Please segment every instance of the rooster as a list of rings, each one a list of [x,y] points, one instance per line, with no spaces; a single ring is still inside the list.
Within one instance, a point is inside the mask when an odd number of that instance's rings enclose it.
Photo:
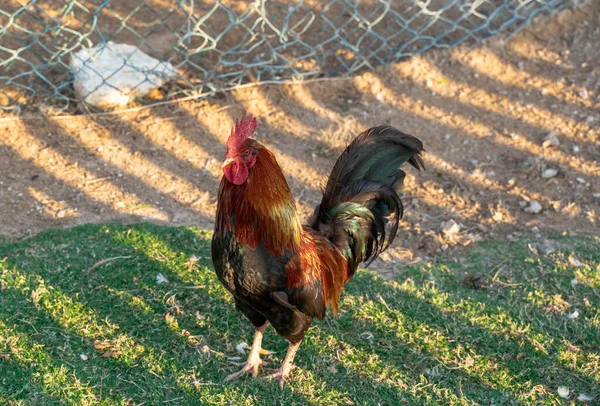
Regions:
[[[254,340],[247,360],[240,371],[228,376],[229,381],[248,373],[256,377],[262,362],[260,357],[263,333],[269,324],[289,342],[287,354],[279,370],[266,378],[277,379],[282,387],[289,375],[300,343],[314,318],[323,319],[328,305],[337,316],[339,299],[344,286],[356,271],[360,263],[370,264],[394,239],[404,210],[398,194],[406,174],[398,167],[407,162],[418,170],[423,168],[421,141],[390,126],[373,127],[358,135],[337,160],[324,188],[322,200],[306,224],[302,225],[296,210],[295,200],[274,155],[265,147],[251,137],[257,126],[256,118],[245,114],[232,130],[227,142],[227,151],[222,166],[224,174],[219,187],[215,229],[212,241],[212,258],[217,276],[234,298],[236,308],[244,314],[255,327]],[[386,236],[388,218],[392,226]]]

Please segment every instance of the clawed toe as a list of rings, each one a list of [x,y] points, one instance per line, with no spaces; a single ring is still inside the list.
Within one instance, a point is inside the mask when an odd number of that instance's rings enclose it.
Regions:
[[[262,360],[258,359],[260,360],[251,363],[247,362],[243,364],[243,368],[239,371],[235,373],[231,374],[226,377],[225,381],[231,381],[239,378],[245,374],[249,372],[251,373],[253,377],[258,377],[259,367],[263,364]]]
[[[289,373],[285,373],[285,374],[280,370],[278,370],[278,371],[272,374],[265,377],[264,379],[269,380],[277,380],[280,388],[283,388],[284,384],[286,380],[289,375]]]

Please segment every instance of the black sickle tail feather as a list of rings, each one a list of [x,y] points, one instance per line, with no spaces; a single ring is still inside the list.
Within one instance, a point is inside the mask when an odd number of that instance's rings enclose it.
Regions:
[[[403,206],[398,194],[402,186],[405,174],[399,167],[407,162],[418,170],[424,169],[421,153],[424,149],[421,141],[390,126],[378,126],[370,129],[360,134],[343,152],[335,164],[324,191],[322,200],[309,222],[312,227],[318,230],[333,242],[348,260],[350,276],[354,273],[361,262],[371,263],[393,241],[403,214]],[[391,220],[391,229],[387,239],[385,227],[389,216]]]

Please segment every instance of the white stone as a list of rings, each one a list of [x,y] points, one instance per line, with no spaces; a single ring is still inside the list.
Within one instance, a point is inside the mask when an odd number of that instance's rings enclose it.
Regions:
[[[569,397],[569,393],[570,391],[568,387],[564,386],[559,386],[557,391],[559,396],[563,398],[568,399]]]
[[[136,47],[129,45],[110,42],[90,48],[85,48],[71,55],[70,68],[74,77],[74,88],[79,98],[90,104],[104,109],[125,106],[135,97],[142,97],[154,89],[161,86],[167,81],[175,77],[178,73],[170,63],[162,62],[144,53]]]
[[[167,278],[162,273],[158,273],[156,277],[156,281],[158,285],[159,284],[168,283],[169,282]]]
[[[443,223],[441,229],[442,233],[449,236],[457,234],[460,230],[460,225],[453,220],[451,219]]]
[[[535,201],[532,201],[529,206],[524,209],[525,212],[530,213],[537,214],[541,212],[543,208],[542,207],[539,202]]]
[[[590,402],[594,400],[594,396],[583,393],[582,393],[576,398],[580,401],[585,402]]]
[[[542,178],[547,179],[551,178],[557,175],[559,171],[557,170],[559,169],[550,168],[546,168],[542,173]]]
[[[547,148],[560,145],[560,142],[557,136],[557,135],[556,131],[551,131],[544,139],[542,145],[545,148]]]
[[[243,355],[244,353],[245,355],[245,349],[249,348],[248,347],[248,344],[245,342],[243,342],[236,345],[236,352]]]

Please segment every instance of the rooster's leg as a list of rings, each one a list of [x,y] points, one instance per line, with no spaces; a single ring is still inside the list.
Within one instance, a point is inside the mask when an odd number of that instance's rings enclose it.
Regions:
[[[252,347],[246,363],[245,363],[243,368],[239,371],[228,376],[227,375],[226,381],[230,381],[238,378],[246,373],[250,371],[254,377],[258,376],[259,367],[262,365],[262,361],[260,357],[263,334],[265,330],[268,325],[268,321],[262,326],[256,328]]]
[[[279,370],[275,373],[265,378],[268,379],[277,379],[279,382],[279,386],[283,387],[285,381],[289,375],[292,369],[293,365],[293,361],[298,350],[301,342],[291,343],[290,342],[286,356]]]

